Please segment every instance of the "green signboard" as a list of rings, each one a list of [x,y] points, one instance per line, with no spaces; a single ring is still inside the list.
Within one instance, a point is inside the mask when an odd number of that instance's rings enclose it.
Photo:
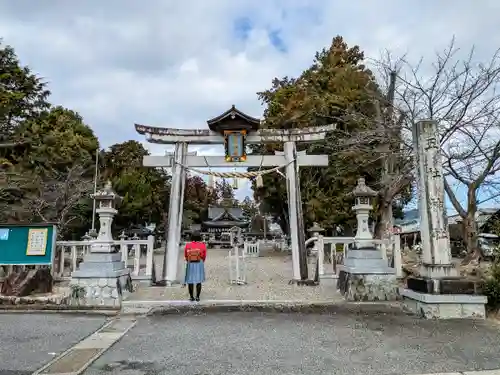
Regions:
[[[24,225],[12,224],[0,224],[0,265],[52,265],[54,257],[57,233],[56,226],[52,224],[28,224]]]

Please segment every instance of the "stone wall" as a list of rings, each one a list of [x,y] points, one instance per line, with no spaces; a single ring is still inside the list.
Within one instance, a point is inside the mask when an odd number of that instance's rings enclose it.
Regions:
[[[371,301],[393,301],[399,299],[398,284],[397,278],[395,274],[354,274],[343,271],[341,271],[339,275],[338,284],[337,284],[340,291],[346,300],[351,301],[360,301],[364,302]]]
[[[63,306],[69,304],[69,299],[67,295],[63,294],[51,294],[53,295],[39,296],[28,296],[22,297],[10,296],[6,296],[0,295],[0,306],[8,308],[8,307],[21,305],[25,306],[29,305],[38,306]]]
[[[80,278],[72,280],[71,289],[71,305],[96,306],[103,306],[120,308],[125,295],[133,291],[132,280],[129,274],[118,277],[120,278]]]

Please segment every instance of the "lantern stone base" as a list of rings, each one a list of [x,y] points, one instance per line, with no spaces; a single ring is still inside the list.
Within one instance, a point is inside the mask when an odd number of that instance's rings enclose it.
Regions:
[[[393,301],[399,299],[398,284],[397,278],[394,272],[390,273],[357,273],[349,272],[349,270],[341,269],[337,283],[337,287],[347,301],[365,302],[382,301]]]
[[[351,301],[392,301],[399,299],[398,282],[394,269],[389,267],[386,260],[382,258],[381,254],[376,248],[362,248],[358,249],[349,250],[343,266],[341,267],[337,283],[337,287],[346,300]]]
[[[129,268],[125,268],[124,262],[121,259],[121,254],[115,253],[91,253],[86,255],[78,270],[72,273],[70,285],[72,291],[71,300],[80,305],[89,306],[103,306],[121,308],[122,301],[127,294],[133,291],[132,281]]]

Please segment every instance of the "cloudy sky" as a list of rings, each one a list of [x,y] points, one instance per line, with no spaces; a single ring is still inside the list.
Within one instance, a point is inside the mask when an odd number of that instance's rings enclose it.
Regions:
[[[315,51],[327,46],[335,35],[341,34],[350,45],[358,44],[369,57],[377,58],[382,50],[389,49],[397,55],[407,53],[410,58],[431,57],[455,36],[458,45],[468,49],[475,43],[480,54],[487,55],[500,46],[498,26],[500,19],[500,2],[492,0],[471,1],[461,0],[422,1],[360,0],[351,2],[331,0],[207,0],[159,1],[105,0],[68,1],[60,0],[2,0],[0,4],[0,37],[15,48],[22,61],[48,80],[52,94],[51,101],[78,111],[98,135],[103,146],[132,139],[144,140],[134,132],[134,122],[159,126],[185,128],[204,127],[207,119],[219,114],[233,104],[252,115],[261,116],[262,109],[255,92],[268,88],[273,77],[298,74],[311,63]],[[206,154],[218,154],[221,150],[206,148],[201,151]],[[150,148],[153,153],[162,154],[165,148],[155,146]],[[241,198],[249,192],[244,187],[238,194]]]

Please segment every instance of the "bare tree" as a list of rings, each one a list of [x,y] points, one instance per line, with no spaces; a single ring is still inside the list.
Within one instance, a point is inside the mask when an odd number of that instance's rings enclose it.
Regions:
[[[383,165],[381,176],[374,187],[378,192],[378,205],[376,213],[378,219],[375,229],[375,237],[389,239],[392,235],[393,221],[393,205],[394,201],[402,198],[401,193],[406,189],[410,189],[414,178],[414,170],[412,162],[412,143],[408,136],[406,115],[397,104],[398,73],[403,65],[403,59],[394,60],[388,52],[382,60],[376,62],[377,74],[379,85],[376,90],[369,88],[371,105],[373,106],[374,116],[370,117],[351,112],[346,114],[344,119],[356,121],[358,125],[355,131],[346,132],[337,145],[338,153],[348,161],[351,156],[357,154],[366,155],[366,164]]]
[[[400,66],[396,73],[398,78],[395,87],[394,107],[401,114],[402,148],[407,148],[410,131],[417,122],[424,119],[437,120],[439,127],[445,173],[445,190],[453,207],[461,218],[465,244],[471,257],[480,256],[477,233],[476,215],[480,204],[500,196],[499,171],[500,167],[500,54],[497,50],[488,62],[478,62],[474,48],[463,58],[453,39],[448,48],[437,54],[434,63],[429,66],[424,65],[422,59],[419,64],[413,65],[404,59],[400,59]],[[465,196],[465,203],[461,196],[462,192]]]
[[[500,54],[497,50],[486,63],[479,62],[473,47],[465,57],[456,46],[454,38],[443,52],[438,52],[432,64],[424,64],[424,59],[413,65],[404,57],[395,59],[389,52],[374,64],[378,75],[379,86],[376,91],[372,90],[372,100],[375,110],[375,120],[355,113],[346,113],[342,120],[350,119],[365,124],[337,145],[338,151],[347,158],[354,153],[364,153],[367,157],[367,163],[383,163],[384,168],[378,184],[379,196],[378,215],[380,219],[376,228],[376,236],[380,238],[390,235],[393,220],[392,203],[414,179],[413,154],[411,134],[417,121],[430,119],[438,121],[443,153],[443,164],[445,171],[445,190],[454,208],[461,218],[465,244],[471,258],[479,256],[476,216],[480,204],[500,197],[500,85]]]
[[[411,146],[407,141],[404,130],[405,113],[400,111],[395,104],[398,66],[400,62],[394,64],[382,66],[380,72],[384,78],[383,82],[387,84],[385,96],[374,100],[377,126],[374,128],[376,133],[374,138],[377,142],[376,150],[382,159],[383,171],[377,187],[379,195],[377,212],[378,220],[375,230],[375,237],[380,238],[391,238],[394,224],[393,202],[405,188],[411,186],[414,175],[411,161],[412,151]]]
[[[40,183],[37,191],[37,195],[30,203],[30,209],[33,214],[41,220],[45,222],[55,222],[58,226],[58,232],[61,236],[68,227],[70,223],[80,218],[72,213],[75,208],[85,197],[89,197],[93,190],[93,183],[92,179],[88,178],[88,170],[80,166],[72,166],[66,173],[52,172],[50,178],[46,178]]]

